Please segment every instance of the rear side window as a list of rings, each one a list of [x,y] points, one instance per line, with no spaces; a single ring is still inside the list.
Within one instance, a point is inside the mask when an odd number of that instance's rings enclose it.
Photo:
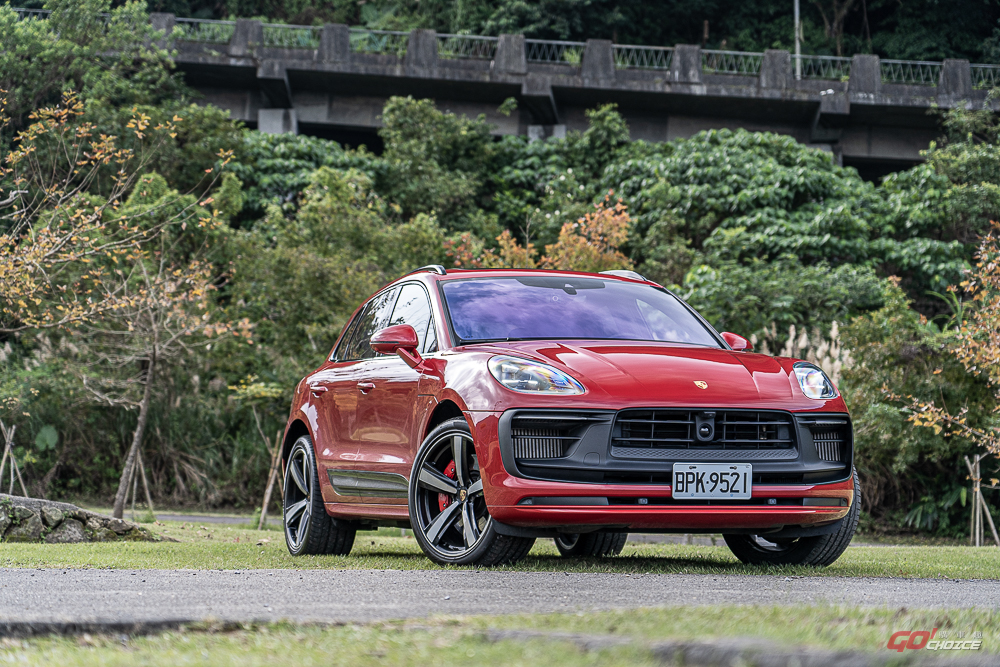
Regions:
[[[350,346],[352,337],[357,324],[363,314],[359,313],[353,320],[349,322],[345,329],[344,333],[340,340],[331,357],[331,361],[341,361],[348,357],[344,356]]]
[[[344,351],[343,360],[356,360],[372,358],[376,356],[369,344],[371,337],[380,330],[387,326],[399,291],[397,286],[378,295],[371,300],[360,317],[351,337],[351,342]]]
[[[413,327],[418,336],[419,344],[418,350],[422,353],[427,353],[428,330],[433,339],[433,319],[431,314],[430,305],[426,291],[421,285],[414,283],[409,283],[402,286],[389,325],[407,324]]]

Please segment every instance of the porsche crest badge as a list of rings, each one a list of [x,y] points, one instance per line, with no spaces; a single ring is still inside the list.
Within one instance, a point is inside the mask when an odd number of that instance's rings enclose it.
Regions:
[[[703,389],[707,389],[708,387],[708,383],[704,381],[694,381],[694,383],[698,388]]]

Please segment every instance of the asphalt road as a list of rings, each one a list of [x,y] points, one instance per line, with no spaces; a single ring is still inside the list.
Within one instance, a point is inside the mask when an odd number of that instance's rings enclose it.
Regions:
[[[250,571],[76,570],[0,569],[0,624],[33,622],[48,623],[83,622],[140,623],[213,619],[236,622],[284,619],[303,622],[350,622],[424,617],[436,614],[460,615],[595,610],[686,604],[844,604],[897,607],[1000,608],[1000,581],[713,575],[652,575],[537,573],[480,571],[382,571],[360,570],[333,571],[255,570]]]

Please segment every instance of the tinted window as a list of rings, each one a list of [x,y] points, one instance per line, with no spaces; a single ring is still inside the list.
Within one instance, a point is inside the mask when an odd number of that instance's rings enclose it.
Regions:
[[[345,326],[345,331],[333,353],[331,356],[331,360],[344,360],[346,352],[350,346],[352,336],[356,325],[360,318],[360,314]]]
[[[377,332],[386,327],[400,288],[396,287],[374,297],[365,308],[355,328],[350,344],[345,351],[343,360],[351,360],[372,358],[376,355],[369,345],[370,338]]]
[[[547,276],[452,280],[443,283],[442,290],[455,332],[462,341],[522,339],[608,339],[666,341],[720,346],[714,336],[676,297],[649,286],[594,278]]]
[[[433,326],[429,301],[425,290],[421,285],[414,283],[402,285],[389,325],[409,324],[416,332],[420,344],[418,348],[422,353],[426,351],[425,346],[428,329]]]

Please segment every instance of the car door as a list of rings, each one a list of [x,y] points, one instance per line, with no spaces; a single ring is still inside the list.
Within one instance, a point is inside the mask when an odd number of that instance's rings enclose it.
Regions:
[[[339,346],[325,378],[325,389],[319,399],[322,406],[317,421],[326,425],[330,434],[325,440],[333,444],[328,448],[317,446],[320,474],[326,474],[336,495],[329,498],[330,502],[364,502],[358,483],[358,471],[364,469],[359,456],[360,439],[364,426],[359,421],[359,402],[365,391],[375,355],[369,345],[370,336],[387,326],[399,289],[394,287],[373,297],[357,317],[348,341]]]
[[[354,463],[357,455],[357,446],[342,437],[344,425],[353,423],[356,412],[356,405],[345,405],[343,398],[345,385],[353,389],[356,382],[350,382],[355,362],[345,352],[349,348],[353,334],[364,313],[363,307],[352,320],[330,358],[322,367],[306,379],[304,391],[309,392],[309,402],[314,414],[313,442],[319,467],[319,475],[323,476],[327,467],[336,466],[340,463]],[[335,498],[329,497],[327,501],[333,502]],[[348,395],[353,398],[352,392]]]
[[[409,473],[414,449],[411,437],[421,373],[411,368],[397,355],[377,355],[367,363],[365,374],[367,392],[360,393],[358,406],[359,460],[366,470],[386,475],[387,484],[393,479],[400,484]],[[414,282],[403,284],[390,319],[386,326],[409,324],[417,333],[421,355],[427,350],[428,329],[434,339],[433,322],[428,295],[422,284]],[[386,495],[370,496],[368,502],[389,502],[395,504],[394,497],[405,502],[405,496]]]

